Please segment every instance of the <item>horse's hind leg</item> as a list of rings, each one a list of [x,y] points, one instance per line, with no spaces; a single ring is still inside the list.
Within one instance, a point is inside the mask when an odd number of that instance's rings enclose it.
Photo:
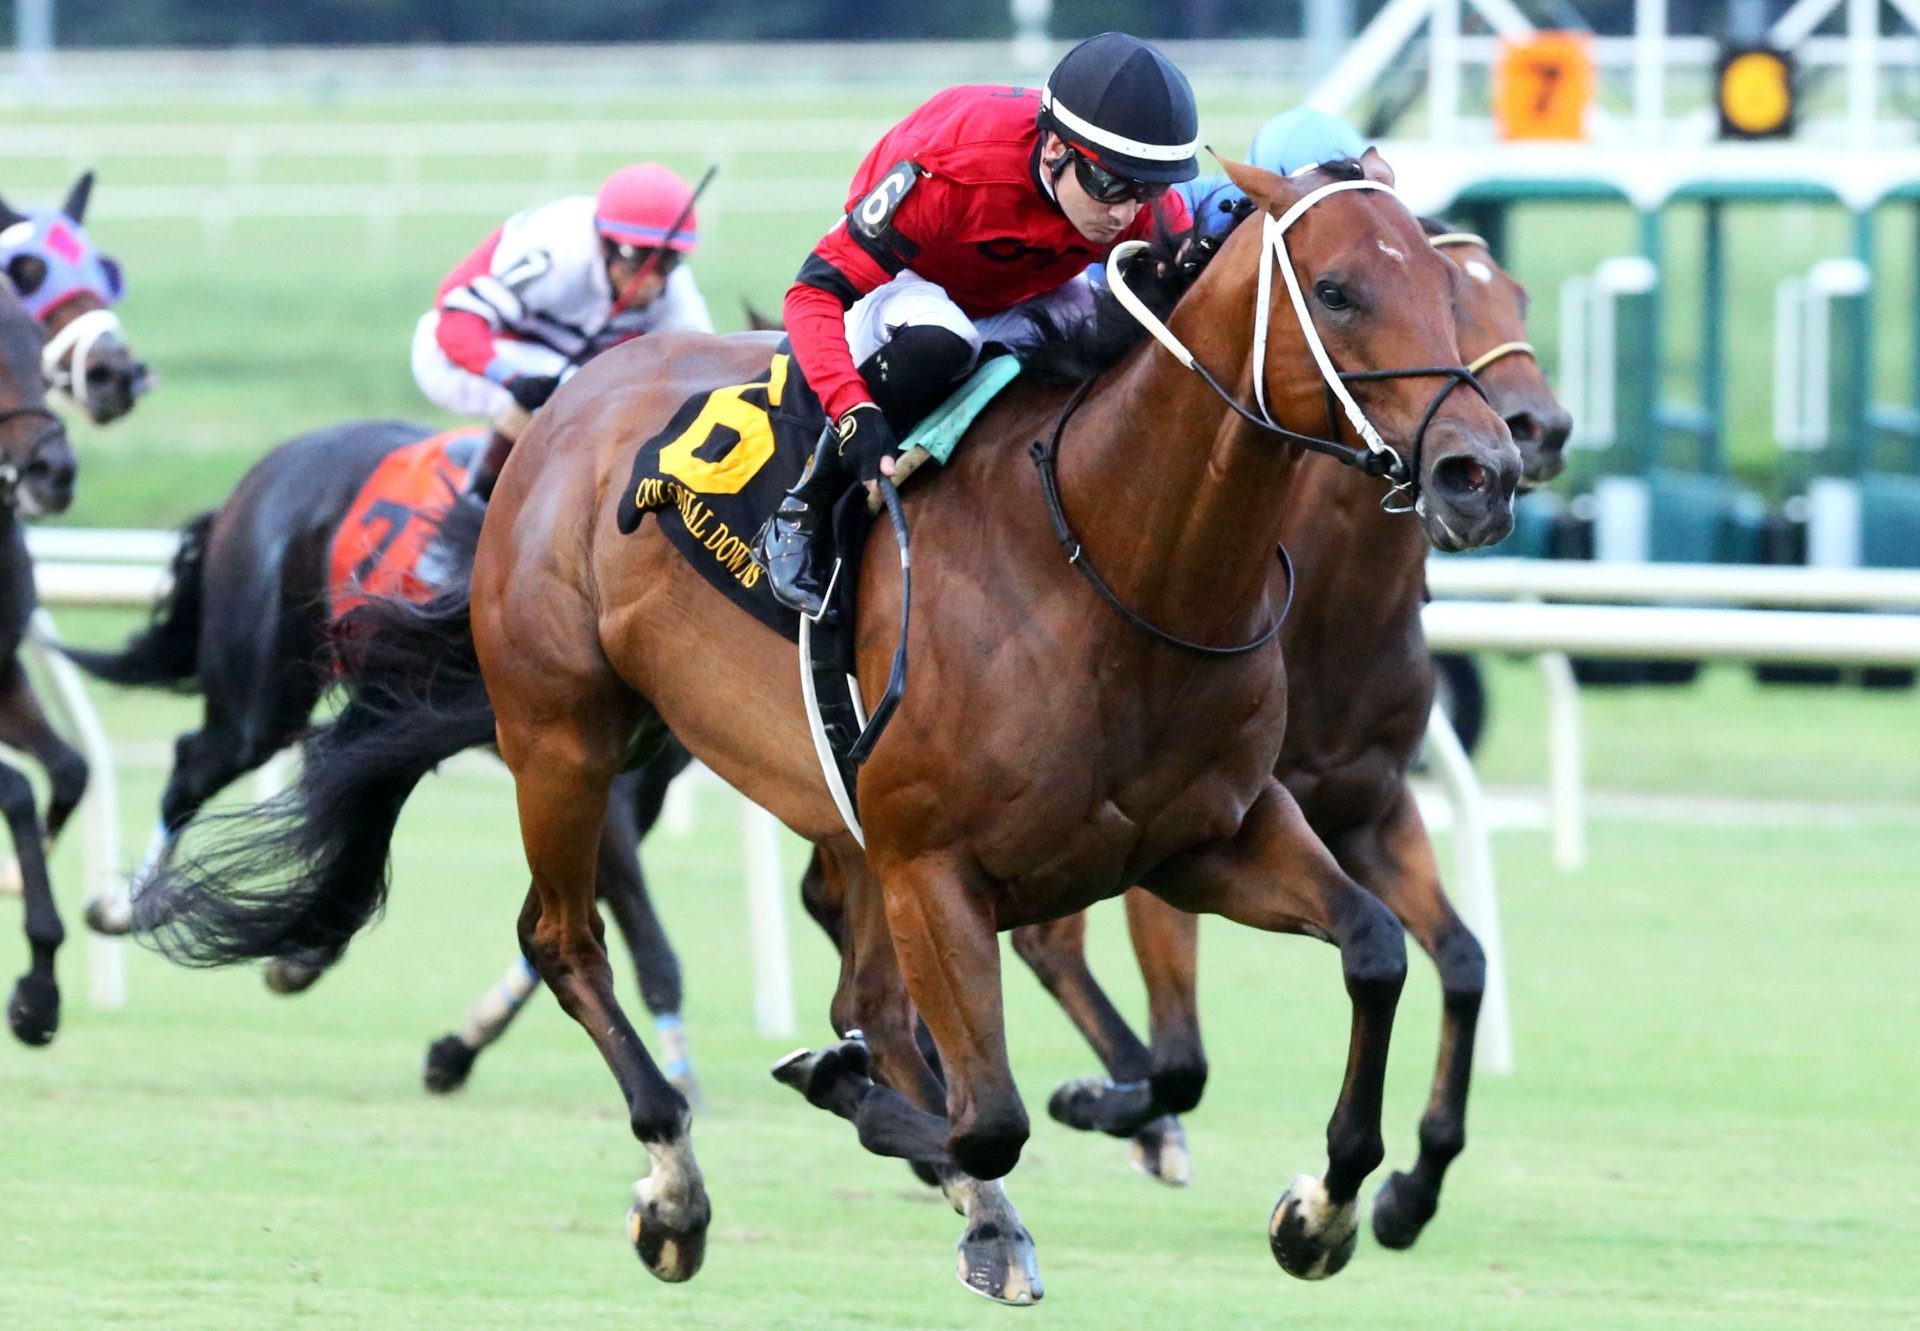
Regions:
[[[1333,846],[1343,867],[1390,907],[1434,962],[1440,974],[1443,996],[1441,1040],[1430,1098],[1419,1125],[1419,1155],[1412,1172],[1394,1172],[1376,1195],[1372,1218],[1375,1236],[1386,1248],[1409,1248],[1436,1211],[1444,1173],[1465,1146],[1465,1120],[1477,1018],[1485,983],[1485,959],[1481,946],[1445,898],[1431,843],[1410,792],[1403,786],[1390,813],[1380,822],[1355,830]]]
[[[650,899],[638,852],[640,844],[659,818],[669,784],[688,763],[686,752],[670,742],[656,758],[617,779],[601,842],[598,885],[602,903],[613,918],[630,953],[643,1001],[652,1015],[663,1069],[671,1082],[696,1105],[699,1098],[682,1012],[683,989],[680,963]]]
[[[64,929],[55,906],[47,867],[44,838],[32,788],[26,777],[12,766],[0,763],[0,807],[12,834],[21,877],[25,910],[25,930],[31,951],[30,969],[18,979],[7,1008],[8,1023],[15,1036],[25,1044],[39,1046],[50,1042],[59,1028],[60,998],[55,969],[55,956],[64,939]]]
[[[1184,910],[1214,912],[1257,928],[1325,937],[1338,946],[1352,1013],[1348,1061],[1341,1091],[1328,1126],[1328,1167],[1323,1178],[1300,1175],[1276,1206],[1269,1220],[1269,1242],[1277,1261],[1291,1274],[1310,1279],[1333,1275],[1349,1261],[1357,1240],[1359,1187],[1384,1156],[1380,1133],[1381,1101],[1393,1016],[1406,971],[1402,928],[1385,906],[1346,876],[1309,828],[1295,801],[1276,782],[1256,801],[1233,840],[1184,855],[1155,871],[1149,886]]]
[[[662,1074],[618,1003],[595,899],[596,850],[611,783],[634,734],[658,721],[597,662],[592,666],[542,660],[539,651],[526,650],[501,663],[488,661],[488,689],[496,705],[500,752],[514,774],[523,844],[532,874],[532,887],[519,921],[523,952],[565,1010],[592,1038],[622,1089],[633,1133],[652,1157],[652,1171],[637,1183],[628,1233],[642,1262],[661,1280],[678,1281],[693,1277],[702,1263],[711,1207],[690,1144],[689,1105]]]

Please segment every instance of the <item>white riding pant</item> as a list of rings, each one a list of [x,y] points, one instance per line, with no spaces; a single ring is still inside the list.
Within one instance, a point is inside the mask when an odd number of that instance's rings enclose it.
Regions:
[[[436,405],[463,417],[492,420],[514,404],[512,396],[504,387],[451,361],[437,341],[438,311],[428,311],[417,324],[411,354],[413,374],[423,394]],[[540,376],[558,376],[567,366],[566,357],[549,347],[513,338],[495,337],[492,353],[519,373]]]
[[[895,278],[865,295],[846,312],[846,330],[853,363],[862,364],[906,326],[931,325],[946,328],[967,341],[976,358],[983,344],[992,340],[1016,349],[1037,340],[1038,330],[1033,315],[1044,310],[1054,321],[1067,324],[1091,316],[1095,294],[1083,275],[1005,311],[971,320],[940,286],[906,269]]]

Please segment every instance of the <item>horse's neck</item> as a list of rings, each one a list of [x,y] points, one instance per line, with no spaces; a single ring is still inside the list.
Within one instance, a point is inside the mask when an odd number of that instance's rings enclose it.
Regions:
[[[1275,554],[1286,488],[1297,457],[1295,448],[1240,421],[1199,377],[1151,342],[1125,362],[1071,423],[1062,444],[1060,464],[1065,505],[1095,566],[1134,610],[1171,632],[1217,644],[1249,637],[1269,621],[1269,587],[1277,586]],[[1198,290],[1182,303],[1175,330],[1208,368],[1228,384],[1244,378],[1252,310],[1239,300],[1203,298]]]
[[[1387,512],[1380,504],[1387,491],[1383,482],[1328,458],[1306,459],[1289,494],[1282,537],[1301,572],[1301,587],[1295,602],[1302,608],[1315,607],[1315,622],[1341,635],[1355,637],[1418,614],[1424,598],[1424,570],[1428,543],[1419,522],[1410,514]]]

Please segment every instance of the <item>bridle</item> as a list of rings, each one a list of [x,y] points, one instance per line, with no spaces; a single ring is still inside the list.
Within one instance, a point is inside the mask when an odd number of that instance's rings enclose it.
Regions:
[[[1524,354],[1538,361],[1539,357],[1534,346],[1526,340],[1514,340],[1498,344],[1480,355],[1467,365],[1467,372],[1476,376],[1484,369],[1509,355]],[[1489,249],[1487,242],[1480,235],[1464,232],[1446,232],[1429,237],[1429,242],[1433,247],[1442,249],[1453,246],[1468,246]]]
[[[1252,409],[1240,402],[1125,282],[1125,261],[1148,246],[1146,241],[1129,241],[1112,250],[1105,266],[1108,285],[1124,309],[1185,367],[1194,371],[1233,412],[1257,428],[1386,480],[1390,488],[1381,505],[1388,512],[1424,512],[1418,477],[1426,432],[1445,399],[1462,385],[1487,398],[1473,373],[1522,345],[1509,344],[1476,361],[1475,365],[1340,372],[1334,367],[1309,310],[1286,245],[1286,231],[1313,205],[1336,194],[1352,191],[1394,192],[1389,186],[1370,180],[1343,180],[1324,185],[1303,196],[1279,216],[1264,212],[1253,344],[1255,403]],[[1273,419],[1265,401],[1265,369],[1273,274],[1276,266],[1282,274],[1300,328],[1326,387],[1328,435],[1311,435],[1286,428]],[[1270,626],[1254,639],[1227,647],[1197,643],[1162,630],[1125,605],[1092,566],[1065,513],[1058,488],[1057,453],[1068,420],[1086,398],[1091,381],[1069,398],[1046,443],[1036,442],[1028,450],[1039,472],[1051,522],[1069,562],[1126,621],[1157,639],[1202,656],[1227,657],[1254,652],[1270,643],[1283,625],[1293,597],[1293,568],[1283,545],[1277,553],[1289,581],[1286,602]],[[1414,434],[1410,459],[1386,444],[1350,392],[1347,383],[1435,376],[1446,380],[1427,405]],[[1336,407],[1363,442],[1362,448],[1340,442]]]
[[[86,411],[85,382],[89,361],[96,345],[105,337],[118,341],[122,326],[116,314],[107,308],[98,308],[77,316],[47,340],[42,352],[41,367],[44,380],[49,390],[64,398],[77,409]]]
[[[48,424],[34,436],[20,455],[30,459],[42,444],[60,433],[63,427],[58,417],[45,407],[29,405],[0,409],[0,428],[18,419],[34,417],[43,418]],[[16,506],[22,474],[21,467],[10,459],[0,459],[0,506],[10,509]]]

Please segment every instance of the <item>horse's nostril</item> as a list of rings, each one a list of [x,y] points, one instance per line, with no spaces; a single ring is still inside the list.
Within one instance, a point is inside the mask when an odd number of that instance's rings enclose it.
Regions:
[[[1531,413],[1522,411],[1503,417],[1515,444],[1523,444],[1541,438],[1541,427],[1536,417]]]
[[[1488,471],[1478,460],[1468,457],[1455,457],[1442,460],[1435,468],[1436,480],[1444,490],[1461,495],[1475,494],[1489,487],[1490,481]]]

